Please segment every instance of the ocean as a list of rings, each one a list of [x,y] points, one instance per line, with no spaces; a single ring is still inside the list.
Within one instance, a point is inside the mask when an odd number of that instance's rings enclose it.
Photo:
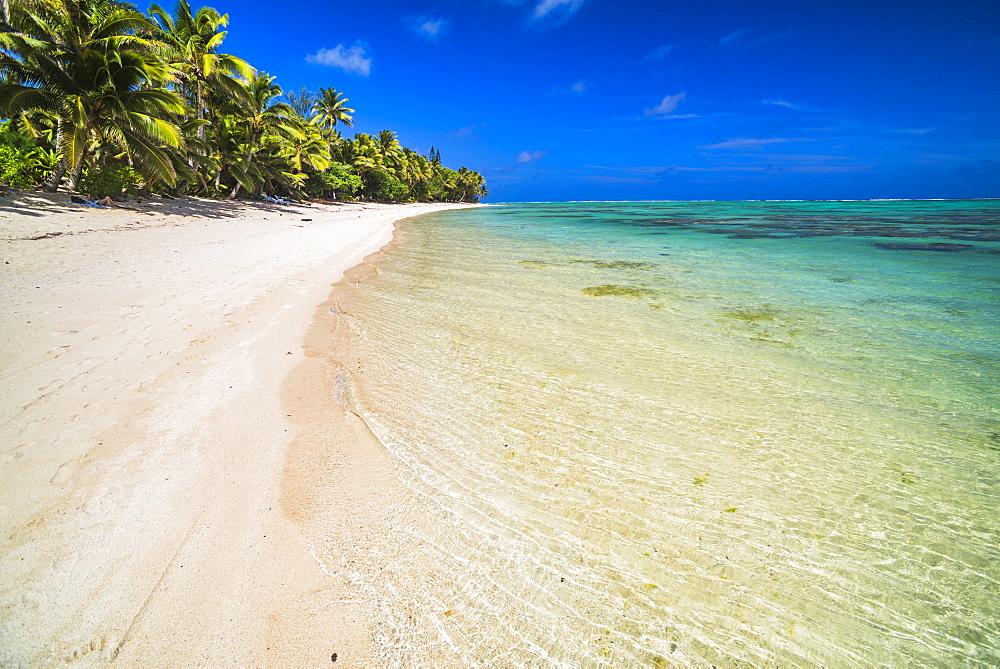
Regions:
[[[337,378],[340,404],[362,417],[392,464],[384,480],[371,484],[391,492],[392,503],[366,553],[320,543],[313,550],[330,572],[343,575],[366,610],[379,657],[388,664],[643,666],[997,666],[1000,651],[1000,201],[862,201],[854,202],[668,202],[512,204],[426,215],[402,222],[396,241],[337,293],[335,310],[348,335],[351,362]]]

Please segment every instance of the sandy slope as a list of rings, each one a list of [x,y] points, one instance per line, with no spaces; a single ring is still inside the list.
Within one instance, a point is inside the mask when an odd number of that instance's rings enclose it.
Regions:
[[[317,309],[341,274],[391,239],[394,220],[447,207],[440,205],[339,205],[285,206],[221,203],[190,198],[128,205],[133,209],[99,210],[69,204],[66,196],[20,195],[0,200],[0,663],[50,664],[68,660],[85,664],[166,665],[330,665],[331,653],[339,651],[339,664],[368,664],[363,621],[356,620],[349,601],[339,600],[310,554],[299,527],[281,509],[283,462],[297,426],[282,395],[283,380],[303,358],[303,345]]]

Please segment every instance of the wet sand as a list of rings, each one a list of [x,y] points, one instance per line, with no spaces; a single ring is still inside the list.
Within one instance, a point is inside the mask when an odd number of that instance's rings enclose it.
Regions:
[[[311,553],[307,539],[311,508],[336,506],[329,485],[318,500],[308,483],[339,457],[328,441],[347,449],[370,442],[360,421],[329,419],[331,371],[322,360],[324,303],[344,272],[390,241],[397,219],[462,205],[275,205],[219,202],[192,198],[125,203],[128,208],[94,209],[68,203],[68,196],[15,193],[0,198],[0,546],[0,663],[169,664],[320,665],[338,653],[338,664],[370,664],[366,624],[340,581],[323,572]],[[377,472],[358,471],[345,496],[377,505]],[[355,518],[338,530],[345,541],[365,533]]]

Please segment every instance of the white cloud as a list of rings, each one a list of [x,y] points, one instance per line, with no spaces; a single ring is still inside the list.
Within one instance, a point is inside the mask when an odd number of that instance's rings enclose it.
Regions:
[[[541,159],[550,152],[548,151],[539,151],[537,150],[533,151],[525,150],[518,155],[517,162],[520,163],[527,163],[537,161]]]
[[[663,98],[659,105],[655,107],[645,109],[645,116],[665,116],[676,110],[680,102],[687,98],[684,92],[674,95],[668,95]]]
[[[443,33],[446,30],[448,22],[446,19],[427,16],[408,16],[403,19],[405,24],[416,34],[430,41],[436,41]]]
[[[423,33],[430,36],[435,36],[439,34],[445,22],[444,20],[440,19],[436,20],[430,20],[420,23],[419,30]]]
[[[366,77],[370,75],[372,59],[366,52],[367,45],[361,41],[357,41],[350,47],[340,44],[331,49],[321,48],[317,53],[306,56],[306,61],[312,63],[341,69],[347,72]]]
[[[902,129],[896,130],[893,132],[908,134],[919,135],[923,135],[933,131],[935,128],[915,128],[913,129]]]
[[[720,46],[729,46],[744,39],[748,34],[750,30],[743,28],[742,29],[738,29],[720,39]]]
[[[790,30],[783,33],[763,33],[756,29],[741,28],[736,30],[721,38],[719,42],[720,47],[727,48],[731,48],[750,49],[760,47],[775,41],[790,38],[796,35],[796,30]]]
[[[536,6],[532,17],[536,20],[544,18],[549,15],[554,11],[562,12],[563,16],[567,17],[577,11],[583,3],[583,0],[541,0]]]
[[[762,101],[761,104],[767,105],[780,106],[795,110],[800,109],[796,105],[782,100],[774,100],[768,99]]]
[[[552,95],[575,94],[582,94],[587,91],[590,86],[586,81],[578,81],[566,86],[553,86],[549,93]]]
[[[644,62],[654,62],[663,60],[678,46],[675,44],[668,45],[665,45],[658,47],[647,54],[642,60]]]
[[[698,148],[711,150],[718,149],[751,149],[760,148],[771,144],[806,141],[813,141],[806,138],[783,138],[774,137],[770,138],[736,138],[708,145],[699,146]]]
[[[480,128],[485,128],[489,124],[484,123],[476,125],[471,125],[451,130],[448,134],[453,137],[460,139],[463,139],[475,136],[477,132]]]

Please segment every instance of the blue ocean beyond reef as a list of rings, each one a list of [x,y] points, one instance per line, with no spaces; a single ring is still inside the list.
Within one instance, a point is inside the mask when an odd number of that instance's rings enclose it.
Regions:
[[[408,592],[398,605],[380,608],[375,633],[387,661],[692,665],[1000,664],[1000,391],[1000,201],[983,201],[540,203],[497,206],[424,216],[405,222],[396,245],[340,307],[358,336],[355,354],[364,362],[365,378],[356,388],[357,410],[398,463],[397,476],[413,498],[392,526],[418,526],[419,548],[361,576],[366,592]]]

